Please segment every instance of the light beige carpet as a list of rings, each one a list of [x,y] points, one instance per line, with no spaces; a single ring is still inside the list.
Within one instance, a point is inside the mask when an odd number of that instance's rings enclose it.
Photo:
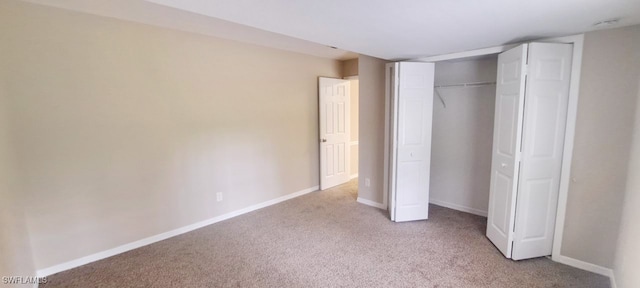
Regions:
[[[45,287],[610,287],[608,278],[553,262],[545,258],[515,262],[504,258],[485,236],[486,218],[431,205],[429,220],[409,223],[391,223],[384,211],[356,203],[356,185],[354,181],[327,191],[313,193],[247,214],[182,235],[49,277]]]

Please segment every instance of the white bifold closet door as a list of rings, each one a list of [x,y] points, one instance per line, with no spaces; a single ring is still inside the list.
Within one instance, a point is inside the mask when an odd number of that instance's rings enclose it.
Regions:
[[[550,255],[552,251],[564,142],[569,91],[572,56],[572,44],[531,43],[521,45],[499,55],[496,93],[493,150],[487,232],[487,236],[506,257],[517,260]]]
[[[430,166],[433,104],[434,63],[422,63],[400,62],[393,64],[393,71],[388,80],[390,93],[390,158],[389,188],[390,194],[389,201],[391,220],[397,222],[406,221],[423,220],[428,218]]]

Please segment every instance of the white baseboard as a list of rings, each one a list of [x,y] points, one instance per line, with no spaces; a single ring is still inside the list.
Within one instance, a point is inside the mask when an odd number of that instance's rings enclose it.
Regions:
[[[435,199],[430,199],[429,202],[436,205],[452,209],[477,215],[485,217],[487,217],[488,213],[489,212],[469,207],[451,203],[450,202],[442,201]]]
[[[358,178],[358,173],[352,175],[351,174],[350,179],[352,179]]]
[[[225,220],[269,206],[319,190],[319,186],[315,186],[310,188],[306,189],[251,206],[202,221],[153,236],[90,255],[42,269],[36,271],[37,277],[43,277],[51,275],[74,268],[119,254],[163,240],[182,234],[213,224]]]
[[[387,210],[387,207],[384,205],[380,203],[375,202],[370,200],[364,199],[360,197],[358,197],[357,200],[357,202],[380,209]]]
[[[576,259],[561,255],[553,257],[552,258],[553,261],[560,263],[580,269],[584,270],[598,274],[609,277],[612,281],[612,287],[615,287],[614,275],[612,269],[586,262]]]

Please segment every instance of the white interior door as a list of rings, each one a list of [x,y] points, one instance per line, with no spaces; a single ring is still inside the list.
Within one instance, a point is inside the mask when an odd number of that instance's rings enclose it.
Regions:
[[[391,196],[395,199],[391,202],[394,206],[392,220],[397,222],[428,219],[429,188],[433,103],[434,63],[419,63],[401,62],[396,65],[395,82],[397,89],[393,94],[392,127],[391,186]]]
[[[528,45],[524,44],[505,52],[501,53],[498,58],[498,69],[496,94],[493,147],[490,188],[490,195],[487,225],[487,236],[494,244],[507,258],[511,258],[516,197],[520,164],[520,155],[525,89],[526,64]]]
[[[350,176],[349,172],[350,152],[350,84],[348,80],[320,77],[319,80],[319,102],[320,144],[320,189],[322,190],[350,181]]]
[[[529,47],[527,85],[525,97],[522,156],[522,161],[516,207],[514,245],[511,259],[517,260],[551,255],[552,251],[563,154],[569,92],[573,48],[571,44],[541,43],[530,43]]]

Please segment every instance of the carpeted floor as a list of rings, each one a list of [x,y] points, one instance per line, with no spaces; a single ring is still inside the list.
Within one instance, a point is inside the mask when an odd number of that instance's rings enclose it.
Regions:
[[[430,220],[405,223],[391,223],[384,211],[356,203],[357,183],[353,182],[326,191],[316,192],[122,254],[48,277],[48,283],[40,287],[609,287],[609,278],[553,262],[545,258],[515,262],[504,258],[500,253],[485,237],[486,218],[435,206],[430,206]]]

